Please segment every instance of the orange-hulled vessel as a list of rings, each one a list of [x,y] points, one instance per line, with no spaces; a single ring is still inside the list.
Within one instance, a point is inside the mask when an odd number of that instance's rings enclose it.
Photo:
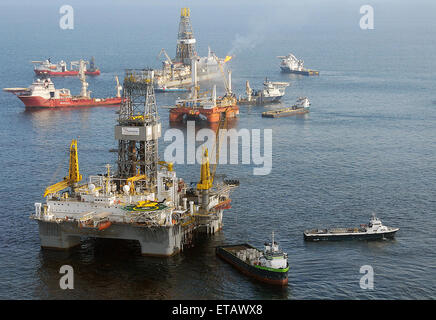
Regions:
[[[226,94],[222,97],[216,97],[216,85],[213,86],[212,96],[207,96],[199,93],[199,87],[197,81],[197,64],[195,60],[193,60],[192,68],[193,84],[192,90],[188,99],[180,99],[176,100],[176,106],[170,109],[169,120],[172,122],[177,122],[189,120],[193,120],[206,121],[210,123],[218,123],[223,116],[227,119],[236,118],[239,114],[239,109],[235,95],[231,91],[231,75],[229,72],[229,83],[225,82]]]
[[[48,108],[71,107],[108,106],[120,105],[122,99],[121,94],[122,86],[119,84],[118,77],[116,77],[117,85],[117,93],[116,97],[102,98],[91,98],[90,91],[87,90],[88,84],[85,80],[84,72],[82,71],[80,75],[80,79],[82,82],[82,89],[80,95],[76,96],[71,95],[70,90],[65,88],[61,89],[56,89],[50,78],[44,79],[36,79],[29,88],[5,88],[2,90],[15,94],[24,104],[28,108]]]
[[[195,99],[177,100],[174,108],[170,109],[169,120],[175,122],[190,120],[206,121],[210,123],[216,123],[220,121],[221,117],[224,117],[228,119],[237,117],[239,113],[239,108],[236,104],[236,98],[233,96],[226,96],[216,99]]]

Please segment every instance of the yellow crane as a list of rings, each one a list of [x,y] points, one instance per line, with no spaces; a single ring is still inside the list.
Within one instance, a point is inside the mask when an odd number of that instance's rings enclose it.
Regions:
[[[220,120],[219,125],[217,129],[215,140],[216,154],[216,161],[212,166],[212,170],[210,170],[210,164],[208,150],[206,147],[203,156],[201,170],[200,181],[198,182],[197,187],[198,190],[208,190],[212,188],[218,162],[219,162],[219,155],[221,143],[221,139],[220,134],[222,128],[226,125],[227,121],[227,117],[223,116]]]
[[[135,176],[133,176],[131,177],[126,180],[126,184],[129,185],[131,194],[135,194],[135,185],[134,185],[136,181],[147,179],[147,175],[143,174],[139,174]]]
[[[173,172],[173,163],[171,162],[162,161],[158,161],[158,164],[162,166],[167,168],[167,170],[171,172],[172,170]]]
[[[77,146],[77,140],[73,139],[70,146],[69,169],[68,176],[64,177],[64,180],[48,187],[47,187],[45,191],[44,196],[45,197],[50,194],[53,194],[58,192],[69,187],[72,187],[80,181],[82,180],[82,176],[79,171],[78,155]]]

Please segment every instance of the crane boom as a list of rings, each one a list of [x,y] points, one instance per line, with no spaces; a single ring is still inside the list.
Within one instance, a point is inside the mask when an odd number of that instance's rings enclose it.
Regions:
[[[44,195],[45,198],[47,195],[56,193],[62,190],[73,186],[77,183],[82,180],[82,176],[79,171],[78,155],[77,146],[77,140],[73,139],[70,146],[69,169],[68,176],[65,177],[63,181],[57,183],[46,188]]]
[[[169,64],[173,64],[172,60],[171,59],[167,53],[164,48],[162,48],[158,56],[159,59],[161,55],[164,54],[166,58],[169,63]]]

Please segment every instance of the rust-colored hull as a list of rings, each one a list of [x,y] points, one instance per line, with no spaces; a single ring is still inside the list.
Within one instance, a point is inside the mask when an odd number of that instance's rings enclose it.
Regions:
[[[236,105],[225,107],[216,107],[208,109],[203,108],[181,107],[177,107],[170,110],[169,119],[172,122],[179,122],[184,121],[186,117],[197,118],[204,118],[207,122],[212,123],[220,122],[221,114],[225,114],[226,119],[232,118],[236,118],[239,113],[239,107]]]

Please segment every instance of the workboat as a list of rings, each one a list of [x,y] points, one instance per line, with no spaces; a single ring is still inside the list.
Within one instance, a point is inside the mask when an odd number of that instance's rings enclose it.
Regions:
[[[36,79],[29,88],[4,88],[3,90],[14,94],[23,102],[26,108],[48,108],[71,107],[98,106],[109,106],[120,105],[122,99],[121,94],[122,86],[119,84],[118,77],[116,77],[117,85],[117,93],[116,97],[102,98],[91,98],[90,93],[87,89],[88,85],[82,68],[80,79],[82,83],[82,87],[80,95],[76,96],[71,95],[70,90],[65,88],[61,89],[56,89],[53,82],[50,78],[42,79]],[[82,67],[84,63],[82,60]]]
[[[285,95],[285,90],[288,85],[289,87],[289,82],[271,82],[266,78],[263,84],[263,90],[254,90],[251,88],[248,79],[246,82],[246,97],[244,98],[240,97],[238,100],[238,105],[258,105],[270,103],[275,103],[279,102],[281,98]]]
[[[281,109],[278,109],[266,111],[262,113],[262,117],[275,118],[291,116],[299,114],[304,114],[309,112],[310,100],[306,97],[299,97],[297,100],[296,104],[290,107]]]
[[[42,61],[31,61],[34,65],[34,71],[36,75],[51,76],[75,76],[79,75],[79,69],[80,61],[74,61],[70,62],[70,69],[67,68],[67,63],[62,60],[57,63],[52,63],[49,59]],[[100,70],[95,65],[95,60],[93,56],[90,61],[85,61],[86,65],[90,66],[84,70],[86,75],[96,76],[101,74]]]
[[[360,227],[352,228],[342,228],[320,229],[316,229],[308,230],[304,231],[304,239],[307,241],[313,241],[328,240],[332,241],[345,240],[378,240],[385,239],[394,238],[395,234],[399,229],[399,228],[388,227],[383,225],[380,219],[373,215],[370,220],[369,225],[360,225]]]
[[[277,58],[281,59],[280,67],[282,72],[289,73],[291,73],[303,75],[319,75],[319,71],[304,68],[304,61],[300,59],[298,59],[291,53],[290,52],[288,56],[278,56]]]
[[[287,285],[288,281],[288,274],[289,266],[287,256],[287,254],[280,250],[278,244],[274,240],[274,233],[272,233],[272,243],[265,243],[264,249],[263,251],[245,243],[241,244],[221,246],[216,248],[216,254],[221,258],[232,265],[243,273],[262,282],[278,285]]]

